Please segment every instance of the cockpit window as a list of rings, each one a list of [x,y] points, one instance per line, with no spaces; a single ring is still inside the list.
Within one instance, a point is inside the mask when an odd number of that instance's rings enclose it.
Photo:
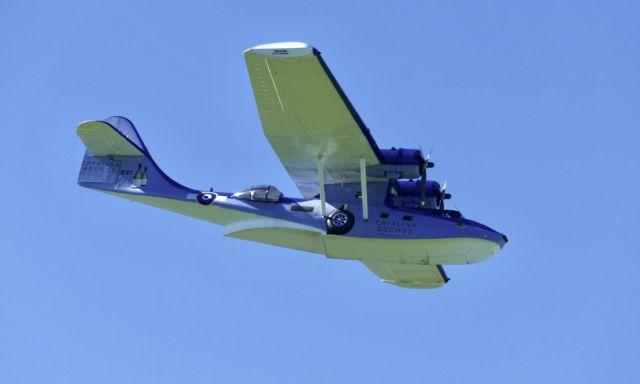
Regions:
[[[246,200],[266,202],[279,202],[282,197],[282,194],[276,187],[268,185],[258,185],[233,194],[233,197],[240,199]]]

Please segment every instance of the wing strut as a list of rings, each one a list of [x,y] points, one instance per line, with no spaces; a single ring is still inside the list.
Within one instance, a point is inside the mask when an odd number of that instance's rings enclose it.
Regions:
[[[321,203],[321,212],[323,216],[326,216],[326,201],[325,190],[324,167],[324,157],[320,156],[317,159],[317,164],[319,184],[319,191]]]
[[[367,186],[366,163],[366,158],[360,158],[360,173],[361,191],[363,219],[364,221],[368,221],[368,197]]]

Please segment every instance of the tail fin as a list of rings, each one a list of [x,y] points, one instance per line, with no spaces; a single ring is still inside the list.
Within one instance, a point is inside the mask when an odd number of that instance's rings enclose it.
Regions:
[[[199,192],[182,185],[169,178],[157,165],[150,155],[146,147],[132,123],[124,117],[114,116],[101,121],[89,121],[81,123],[76,131],[87,148],[78,177],[78,184],[84,187],[118,193],[184,199],[188,195]]]

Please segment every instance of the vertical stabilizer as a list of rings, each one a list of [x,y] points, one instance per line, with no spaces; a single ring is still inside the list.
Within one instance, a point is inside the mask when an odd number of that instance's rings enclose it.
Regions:
[[[129,194],[183,199],[198,192],[182,185],[169,178],[157,165],[150,155],[140,136],[131,122],[123,117],[114,116],[101,121],[89,121],[81,123],[76,130],[87,150],[85,154],[78,178],[78,184],[84,187],[106,191]]]

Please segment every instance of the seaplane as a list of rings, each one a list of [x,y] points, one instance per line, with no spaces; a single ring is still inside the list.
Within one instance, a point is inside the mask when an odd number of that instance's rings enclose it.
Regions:
[[[466,218],[459,211],[445,208],[445,202],[452,197],[445,186],[426,177],[434,162],[419,149],[399,148],[380,148],[331,72],[318,50],[305,43],[288,42],[260,45],[243,51],[264,134],[302,196],[285,196],[274,185],[255,185],[232,194],[211,189],[193,189],[178,183],[164,173],[154,160],[131,121],[120,116],[80,123],[76,130],[86,149],[77,181],[81,186],[140,203],[221,225],[225,236],[324,255],[328,258],[360,261],[386,283],[408,288],[438,288],[450,281],[442,266],[476,263],[487,259],[501,250],[508,241],[505,235],[483,224]]]

